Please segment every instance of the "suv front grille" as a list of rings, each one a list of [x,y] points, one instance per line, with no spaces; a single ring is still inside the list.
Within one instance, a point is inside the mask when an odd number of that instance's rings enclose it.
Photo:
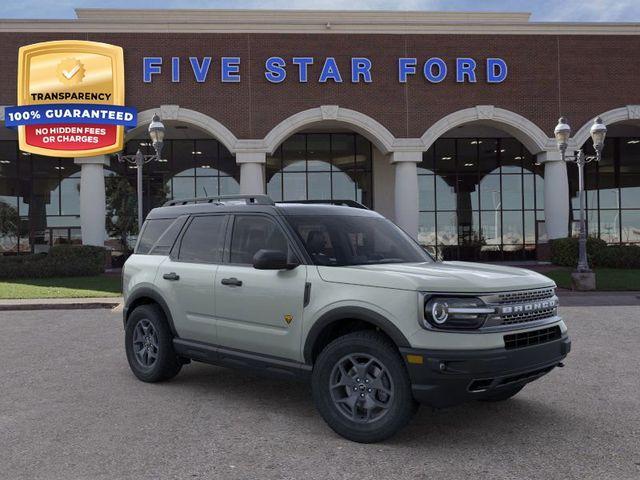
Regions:
[[[491,318],[485,323],[485,327],[506,326],[521,324],[542,320],[553,317],[557,315],[557,299],[554,288],[543,288],[539,289],[497,293],[482,298],[487,305],[496,307],[497,316]]]
[[[561,338],[561,331],[559,326],[555,326],[549,328],[507,335],[504,336],[505,347],[507,350],[542,344]]]
[[[511,325],[540,320],[554,316],[556,313],[556,307],[553,307],[545,309],[536,311],[532,313],[522,313],[506,315],[502,315],[502,325]]]
[[[530,290],[511,292],[501,293],[497,295],[499,304],[503,305],[507,304],[520,303],[537,300],[552,298],[555,295],[554,288],[545,288],[543,289]]]

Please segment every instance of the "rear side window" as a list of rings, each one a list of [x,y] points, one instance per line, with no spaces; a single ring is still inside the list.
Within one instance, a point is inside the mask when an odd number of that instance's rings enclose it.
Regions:
[[[169,226],[176,220],[172,218],[170,219],[155,219],[147,220],[144,227],[134,253],[139,254],[147,254],[156,242]]]
[[[196,216],[189,224],[181,241],[178,259],[185,262],[210,263],[221,263],[223,254],[224,244],[225,230],[227,219],[226,215],[213,215],[211,216]]]
[[[177,218],[161,235],[149,252],[152,255],[168,255],[170,252],[182,228],[188,217],[186,215]]]

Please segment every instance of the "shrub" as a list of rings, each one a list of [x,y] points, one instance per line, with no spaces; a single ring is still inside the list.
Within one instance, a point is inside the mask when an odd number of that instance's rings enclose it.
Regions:
[[[48,254],[35,254],[19,256],[4,257],[0,256],[0,278],[35,278],[81,276],[91,276],[100,274],[104,272],[106,248],[94,246],[58,245],[51,248]]]
[[[607,245],[605,241],[594,237],[588,237],[587,242],[587,255],[590,267],[627,268],[640,268],[640,246],[630,245]],[[551,259],[552,263],[562,266],[575,267],[578,261],[578,238],[565,238],[551,241]]]

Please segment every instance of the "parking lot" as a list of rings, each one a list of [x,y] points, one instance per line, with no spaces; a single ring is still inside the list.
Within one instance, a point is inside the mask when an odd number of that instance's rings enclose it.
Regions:
[[[640,476],[640,307],[566,307],[562,309],[573,338],[573,350],[564,367],[528,387],[512,400],[502,404],[473,403],[438,412],[423,407],[406,430],[385,443],[370,445],[354,444],[334,434],[316,414],[306,385],[266,379],[247,373],[198,364],[188,365],[172,382],[151,385],[138,382],[130,372],[123,351],[121,317],[107,310],[0,312],[0,477],[4,479],[158,479],[163,478],[286,479],[394,478],[411,479],[507,478],[520,479],[636,479]]]

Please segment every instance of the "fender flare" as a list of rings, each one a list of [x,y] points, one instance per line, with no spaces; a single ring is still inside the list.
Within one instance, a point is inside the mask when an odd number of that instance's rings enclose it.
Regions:
[[[401,331],[394,324],[381,314],[366,308],[353,306],[353,307],[345,306],[336,308],[325,313],[316,321],[310,330],[305,341],[303,352],[303,358],[306,363],[311,364],[313,348],[322,331],[331,324],[346,319],[362,320],[377,327],[391,338],[398,347],[410,347],[410,343]]]
[[[169,325],[171,331],[175,338],[180,338],[176,330],[171,312],[166,302],[160,294],[152,288],[146,287],[140,287],[129,295],[123,309],[123,323],[125,327],[131,309],[131,305],[135,303],[139,299],[144,297],[152,299],[156,303],[158,304],[163,311]]]

